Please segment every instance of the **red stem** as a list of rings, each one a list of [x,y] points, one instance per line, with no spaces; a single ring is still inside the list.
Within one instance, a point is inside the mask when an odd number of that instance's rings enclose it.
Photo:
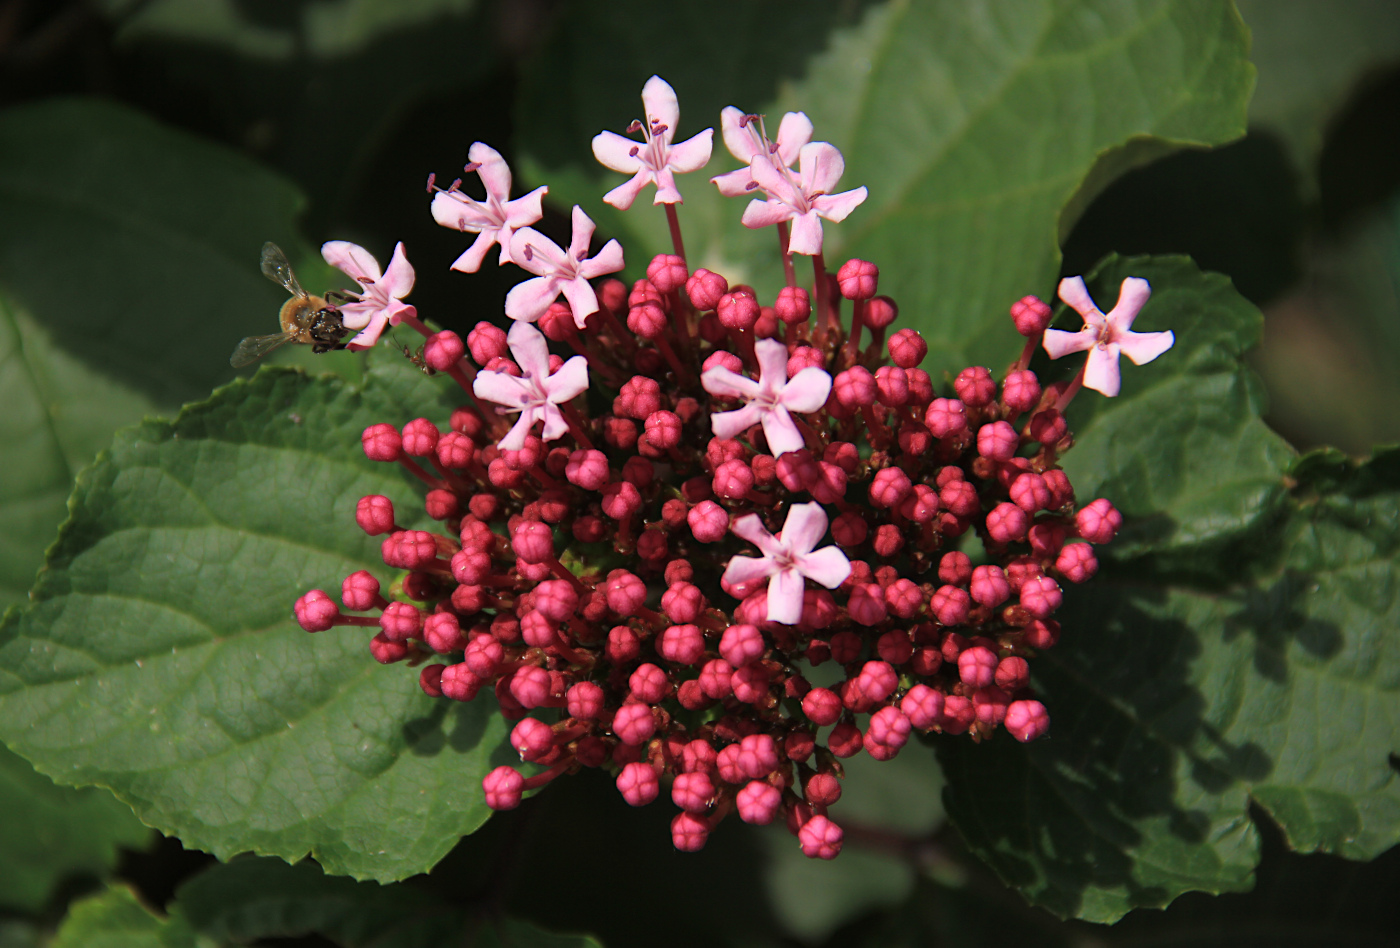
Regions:
[[[828,325],[828,303],[829,289],[824,266],[823,255],[819,253],[812,256],[816,299],[816,321],[813,339],[815,346],[820,353],[824,350]]]
[[[789,240],[789,230],[786,221],[779,221],[776,225],[780,246],[780,251],[784,272],[786,285],[790,287],[796,287],[795,270],[791,254],[788,250]]]
[[[680,256],[684,260],[686,256],[677,214],[674,204],[666,204],[665,208],[669,227],[676,255]]]

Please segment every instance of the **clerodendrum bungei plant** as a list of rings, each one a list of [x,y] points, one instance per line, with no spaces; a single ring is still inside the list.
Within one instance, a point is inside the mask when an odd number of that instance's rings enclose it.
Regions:
[[[1082,388],[1118,395],[1120,353],[1142,365],[1171,348],[1174,334],[1130,329],[1152,292],[1146,280],[1129,277],[1106,315],[1077,276],[1060,282],[1059,297],[1084,319],[1080,332],[1048,329],[1052,309],[1034,296],[1014,302],[1010,323],[1027,340],[1020,358],[1002,373],[970,365],[945,388],[920,367],[928,348],[917,331],[898,327],[897,301],[878,295],[878,262],[851,259],[827,273],[822,225],[857,212],[866,188],[838,191],[844,160],[800,112],[784,115],[774,141],[761,118],[728,107],[720,120],[726,147],[746,167],[711,179],[724,195],[748,199],[741,225],[775,230],[787,283],[773,300],[686,261],[676,175],[701,170],[711,158],[712,129],[675,143],[680,110],[670,85],[653,76],[642,91],[646,115],[622,136],[605,130],[592,141],[599,162],[632,177],[606,194],[607,203],[626,211],[649,185],[667,215],[675,253],[657,255],[632,287],[607,276],[624,268],[624,249],[613,239],[592,253],[594,223],[576,206],[567,250],[535,230],[545,188],[511,199],[511,174],[498,152],[478,141],[467,153],[487,197],[471,199],[457,181],[431,198],[437,222],[478,236],[452,268],[474,273],[497,245],[500,259],[535,274],[506,295],[509,332],[483,321],[466,336],[432,331],[402,299],[413,281],[401,244],[385,275],[365,250],[337,241],[323,255],[360,284],[359,300],[341,308],[353,348],[371,347],[388,324],[407,324],[426,336],[422,361],[462,387],[464,405],[447,417],[391,418],[363,430],[363,449],[372,460],[400,464],[423,482],[434,531],[403,529],[387,496],[363,496],[354,516],[401,578],[388,596],[367,570],[346,576],[338,597],[313,589],[296,602],[297,620],[311,633],[339,626],[377,628],[368,648],[378,662],[418,667],[418,688],[445,701],[472,701],[492,689],[525,768],[497,767],[482,782],[491,808],[516,808],[524,793],[580,768],[606,768],[630,805],[652,804],[666,786],[679,812],[670,824],[676,848],[696,851],[730,812],[753,824],[784,821],[808,856],[832,859],[844,834],[831,812],[841,795],[842,760],[863,751],[879,761],[894,757],[916,731],[1033,742],[1050,728],[1051,713],[1030,688],[1029,661],[1060,639],[1061,584],[1089,582],[1099,566],[1092,546],[1110,541],[1123,520],[1109,498],[1078,498],[1058,459],[1075,444],[1063,413]],[[1043,386],[1027,365],[1039,346],[1053,358],[1088,353],[1073,381]]]

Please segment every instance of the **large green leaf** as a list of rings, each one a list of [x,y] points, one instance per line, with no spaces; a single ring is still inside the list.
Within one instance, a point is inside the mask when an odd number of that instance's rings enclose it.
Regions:
[[[1119,559],[1151,552],[1173,555],[1157,564],[1209,573],[1227,566],[1221,559],[1238,555],[1237,544],[1259,531],[1279,509],[1284,493],[1284,470],[1294,457],[1292,449],[1259,419],[1265,407],[1262,386],[1240,357],[1259,340],[1264,324],[1258,310],[1235,291],[1226,276],[1203,273],[1185,258],[1110,258],[1087,279],[1092,297],[1106,313],[1114,304],[1124,277],[1146,277],[1154,293],[1134,325],[1136,331],[1173,330],[1176,345],[1149,365],[1138,367],[1125,358],[1119,360],[1123,383],[1119,397],[1110,399],[1088,390],[1078,394],[1067,415],[1078,442],[1062,461],[1082,501],[1105,496],[1125,514],[1125,528],[1106,552]],[[1053,367],[1053,374],[1066,377],[1079,369],[1085,357],[1075,353]],[[1063,306],[1058,326],[1078,330],[1083,321]]]
[[[1251,800],[1268,810],[1295,848],[1371,859],[1400,836],[1400,791],[1392,761],[1400,745],[1400,652],[1393,631],[1400,626],[1400,453],[1391,450],[1358,469],[1336,456],[1305,459],[1288,518],[1272,532],[1272,566],[1253,579],[1227,579],[1223,590],[1136,580],[1111,566],[1093,583],[1066,595],[1063,642],[1037,662],[1038,679],[1054,721],[1050,737],[1026,747],[1001,738],[982,748],[951,740],[941,746],[949,777],[948,809],[972,846],[1027,897],[1061,915],[1111,922],[1135,906],[1161,906],[1188,889],[1216,892],[1248,888],[1258,841],[1246,809]]]
[[[120,846],[138,847],[150,840],[152,833],[133,816],[130,809],[99,788],[77,789],[56,786],[50,779],[36,773],[28,763],[0,746],[0,906],[34,912],[43,907],[59,881],[72,874],[98,874],[112,867]]]
[[[332,376],[313,379],[295,370],[267,370],[183,411],[175,422],[150,421],[120,434],[111,450],[79,477],[72,512],[27,608],[10,616],[0,630],[0,738],[61,783],[108,785],[148,823],[222,857],[249,850],[296,859],[312,851],[330,872],[393,880],[427,868],[488,816],[477,783],[503,745],[504,726],[487,701],[454,706],[424,697],[410,668],[383,669],[371,661],[362,629],[307,636],[290,619],[291,603],[309,587],[334,589],[345,574],[361,567],[382,573],[377,544],[354,527],[353,504],[364,493],[384,493],[395,499],[406,526],[422,506],[401,471],[365,461],[357,443],[360,429],[382,419],[445,415],[451,404],[446,391],[400,361],[390,360],[358,389]]]
[[[276,312],[285,294],[259,274],[257,260],[263,241],[274,240],[286,250],[310,291],[327,289],[328,270],[296,234],[292,223],[303,201],[290,183],[233,152],[163,126],[138,113],[100,100],[60,99],[13,108],[0,115],[0,251],[0,284],[71,354],[166,406],[207,395],[211,385],[232,377],[227,356],[242,336],[277,331]]]
[[[101,893],[77,902],[50,944],[51,948],[212,948],[215,942],[198,937],[180,917],[161,918],[144,907],[129,889],[114,886]]]
[[[1058,265],[1056,218],[1072,197],[1076,209],[1125,168],[1183,144],[1215,144],[1241,135],[1254,72],[1247,59],[1248,36],[1231,4],[1222,0],[1145,0],[1135,3],[1006,0],[978,4],[893,2],[865,8],[859,24],[831,31],[826,50],[812,55],[809,20],[789,43],[786,20],[753,13],[721,31],[667,27],[690,44],[723,43],[725,57],[743,56],[766,28],[763,50],[734,82],[708,58],[703,82],[671,70],[670,45],[656,45],[637,4],[582,5],[539,58],[521,124],[536,176],[551,186],[551,198],[598,211],[602,192],[621,180],[590,161],[585,142],[601,128],[622,129],[641,108],[636,99],[601,116],[598,107],[635,94],[652,70],[673,79],[681,99],[681,137],[718,122],[715,104],[736,104],[747,110],[805,110],[816,124],[816,136],[844,149],[847,171],[840,187],[868,186],[871,197],[844,225],[828,226],[827,258],[834,263],[852,253],[882,267],[882,285],[931,344],[930,371],[961,368],[968,360],[1008,362],[1016,342],[1005,326],[1005,309],[1024,294],[1047,291]],[[744,276],[776,273],[773,235],[744,234],[738,224],[743,201],[719,202],[699,175],[680,184],[687,201],[681,215],[692,262]],[[622,237],[634,268],[669,244],[661,211],[640,204],[624,216],[600,209],[599,221]],[[733,163],[720,151],[706,174],[727,170]],[[751,69],[780,90],[770,101]],[[542,143],[546,136],[570,142],[569,151]],[[577,103],[580,122],[557,119]],[[799,65],[789,62],[795,51],[810,55]],[[1140,144],[1145,135],[1161,140],[1147,148]],[[705,14],[729,24],[711,5]],[[1136,139],[1131,154],[1116,150]]]
[[[67,353],[26,314],[13,307],[0,294],[0,402],[7,408],[0,420],[0,444],[4,445],[6,463],[0,466],[0,611],[24,598],[64,516],[75,473],[106,445],[117,427],[134,422],[155,407],[147,398],[91,369]]]

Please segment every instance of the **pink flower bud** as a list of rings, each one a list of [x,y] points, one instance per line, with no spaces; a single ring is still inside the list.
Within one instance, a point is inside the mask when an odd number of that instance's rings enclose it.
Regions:
[[[935,591],[930,601],[930,610],[943,626],[956,626],[965,624],[968,620],[970,607],[970,598],[966,590],[950,585],[944,585]]]
[[[851,590],[847,605],[847,610],[854,621],[864,626],[874,626],[884,621],[887,616],[887,610],[880,585],[874,583],[856,585]]]
[[[825,860],[832,860],[840,853],[845,833],[839,826],[824,816],[812,816],[797,833],[803,854],[811,858],[819,858]]]
[[[754,779],[762,779],[774,771],[781,764],[777,746],[772,736],[768,734],[750,734],[741,739],[736,760],[738,767],[745,776]]]
[[[521,377],[522,373],[518,365],[510,359],[503,357],[497,357],[490,360],[484,367],[487,372],[497,372],[512,376],[517,378]]]
[[[670,690],[670,682],[666,673],[655,664],[643,663],[634,670],[628,680],[632,697],[641,702],[648,704],[656,704],[663,700]]]
[[[876,534],[873,545],[876,554],[883,558],[894,558],[904,546],[904,540],[899,528],[892,524],[884,524],[877,528]]]
[[[644,302],[629,309],[626,321],[628,329],[643,339],[655,340],[667,331],[668,325],[666,312],[658,302]]]
[[[910,619],[919,613],[924,603],[923,591],[910,580],[902,578],[884,588],[884,598],[888,611],[900,619]]]
[[[1029,665],[1025,659],[1017,656],[1011,656],[1000,660],[995,673],[994,680],[997,687],[1012,693],[1027,686],[1029,679]]]
[[[977,441],[979,454],[992,460],[1005,461],[1013,457],[1018,446],[1018,436],[1014,428],[1006,421],[998,421],[983,426],[978,430]]]
[[[838,545],[848,549],[856,547],[863,543],[867,537],[869,529],[868,525],[864,518],[856,511],[849,511],[837,517],[831,524],[832,535]]]
[[[335,602],[322,590],[314,589],[300,596],[293,607],[298,622],[305,631],[312,632],[324,631],[332,627],[340,614]]]
[[[653,412],[660,410],[662,406],[659,382],[645,376],[638,375],[633,377],[624,383],[613,404],[613,413],[619,417],[642,421]]]
[[[656,723],[650,705],[639,703],[627,703],[618,709],[612,724],[613,731],[624,744],[637,746],[645,743],[655,733]]]
[[[569,715],[580,720],[596,720],[602,712],[605,696],[602,688],[595,683],[586,681],[573,684],[566,693],[566,705]]]
[[[1098,498],[1076,513],[1075,522],[1078,535],[1090,542],[1101,544],[1112,540],[1122,525],[1122,516],[1107,499]]]
[[[913,489],[908,475],[898,467],[888,467],[877,472],[871,483],[869,491],[870,502],[877,508],[897,508]]]
[[[888,341],[888,348],[891,356],[896,365],[906,370],[918,366],[927,354],[928,349],[927,344],[918,332],[909,328],[905,328],[896,332]]]
[[[659,783],[655,771],[648,762],[634,761],[623,766],[616,779],[616,786],[626,802],[633,807],[639,807],[653,802],[659,794]]]
[[[939,493],[940,505],[955,517],[967,518],[976,515],[981,510],[981,502],[976,490],[969,482],[962,480],[954,480],[942,487]]]
[[[945,438],[967,430],[967,421],[964,404],[957,399],[936,398],[929,404],[924,416],[924,424],[935,437]]]
[[[565,469],[565,476],[569,482],[586,490],[600,491],[608,482],[610,474],[607,458],[600,450],[576,450],[570,456]]]
[[[971,597],[981,605],[991,608],[998,606],[1010,597],[1011,588],[1004,572],[1000,567],[989,565],[982,565],[973,570],[970,583]]]
[[[487,805],[494,810],[509,810],[518,807],[521,801],[524,784],[524,777],[511,767],[502,766],[494,769],[483,778],[482,784]]]
[[[445,667],[439,682],[439,687],[445,697],[455,701],[471,701],[477,694],[483,683],[483,679],[473,674],[465,662]]]
[[[439,664],[425,665],[420,671],[419,684],[424,693],[434,698],[443,696],[440,685],[441,677],[446,666]]]
[[[662,609],[673,623],[680,624],[694,622],[706,606],[705,598],[698,587],[686,582],[678,582],[670,586],[662,596],[661,603]]]
[[[716,314],[722,326],[731,330],[744,330],[753,328],[760,315],[760,306],[752,294],[746,291],[733,291],[723,295],[717,304]]]
[[[623,521],[629,519],[641,509],[642,499],[636,486],[627,481],[618,481],[606,486],[602,493],[602,509],[612,520]]]
[[[894,322],[898,314],[898,306],[889,296],[877,296],[867,302],[864,319],[865,325],[876,330],[886,328]]]
[[[481,679],[489,679],[493,677],[504,658],[504,647],[494,636],[487,634],[478,634],[465,646],[464,663],[472,674]]]
[[[827,726],[835,723],[839,718],[843,710],[841,700],[835,692],[825,688],[813,688],[802,700],[802,708],[805,715],[817,726]]]
[[[809,295],[803,287],[785,287],[780,290],[775,302],[774,310],[778,319],[788,324],[794,324],[805,320],[809,317],[811,309]]]
[[[796,348],[789,357],[787,364],[787,374],[790,379],[805,368],[824,368],[825,364],[824,359],[820,352],[809,346],[803,345]]]
[[[983,646],[974,646],[963,651],[958,657],[957,661],[960,680],[974,688],[986,687],[993,683],[998,661],[995,651]]]
[[[853,258],[842,264],[837,273],[837,280],[842,296],[850,300],[868,300],[876,294],[879,269],[871,262]]]
[[[868,370],[859,366],[854,366],[837,374],[833,381],[832,394],[839,404],[848,409],[852,410],[873,405],[878,395],[878,389],[875,378]]]
[[[448,431],[439,438],[436,449],[436,454],[439,461],[444,467],[458,469],[465,468],[470,465],[476,453],[476,448],[474,442],[466,436],[456,431]]]
[[[757,704],[767,695],[769,679],[767,671],[757,664],[751,664],[736,669],[731,676],[730,685],[736,699],[742,703]]]
[[[474,361],[484,368],[493,359],[504,357],[508,351],[506,332],[490,323],[483,321],[477,323],[474,329],[468,334],[467,345]]]
[[[955,735],[965,733],[976,720],[976,713],[972,700],[966,697],[957,695],[945,696],[943,717],[939,723],[944,733]]]
[[[523,707],[529,709],[543,706],[549,701],[551,681],[549,672],[537,666],[526,666],[516,670],[509,683],[509,693]]]
[[[636,659],[640,652],[640,644],[636,635],[626,626],[615,626],[609,632],[606,653],[610,661],[615,665],[625,665]]]
[[[365,611],[371,609],[379,602],[380,584],[374,576],[366,571],[361,570],[347,576],[342,585],[342,602],[346,608],[356,611]]]
[[[402,439],[397,429],[388,424],[381,423],[367,427],[362,434],[362,446],[366,455],[370,460],[389,462],[397,461],[402,453]]]
[[[609,573],[604,586],[604,593],[609,608],[620,617],[627,618],[634,614],[645,602],[646,594],[646,586],[637,576],[625,570],[614,570]]]
[[[1030,410],[1036,406],[1041,396],[1041,388],[1034,373],[1028,370],[1018,370],[1009,373],[1003,383],[1003,399],[1012,414],[1019,414]]]
[[[898,677],[892,666],[884,661],[868,661],[862,668],[856,680],[863,695],[873,703],[882,702],[898,688]]]
[[[1051,308],[1035,296],[1026,296],[1012,306],[1010,312],[1017,330],[1020,334],[1029,338],[1041,335],[1049,325],[1052,315]]]
[[[986,525],[988,534],[993,541],[1004,544],[1024,539],[1029,523],[1029,518],[1025,511],[1014,504],[1004,502],[999,504],[987,514]]]
[[[696,269],[686,282],[685,286],[687,294],[695,308],[699,311],[713,310],[718,304],[720,299],[728,290],[728,284],[724,277],[706,269]]]
[[[864,746],[867,752],[877,759],[888,759],[894,756],[907,742],[912,729],[911,720],[898,708],[892,705],[881,708],[873,714],[864,737]]]
[[[466,346],[458,334],[449,330],[445,330],[429,336],[425,344],[423,357],[426,364],[435,371],[446,372],[455,367],[465,354]]]
[[[704,500],[692,507],[687,515],[687,522],[696,540],[702,543],[714,543],[720,541],[728,533],[729,521],[728,513],[714,501]]]
[[[538,648],[548,648],[556,644],[558,640],[556,625],[536,610],[530,610],[523,613],[519,619],[521,636],[527,645]]]
[[[434,613],[425,619],[423,639],[437,653],[444,654],[462,651],[468,646],[467,638],[461,628],[456,616],[450,613]]]
[[[674,412],[659,410],[647,416],[645,423],[646,436],[649,442],[656,447],[665,450],[673,449],[680,443],[682,432],[682,424],[680,419]]]
[[[682,812],[672,820],[671,829],[673,844],[678,851],[687,852],[695,852],[703,849],[707,841],[710,828],[708,821],[689,812]]]
[[[695,664],[704,653],[704,638],[698,627],[692,624],[670,625],[662,634],[657,644],[657,652],[668,661],[684,665]]]
[[[662,303],[662,295],[656,286],[648,279],[636,280],[627,297],[627,305],[631,307],[648,302]]]
[[[684,258],[673,254],[658,254],[647,266],[647,278],[660,293],[667,294],[687,285],[689,275]]]
[[[972,366],[961,371],[954,381],[954,388],[962,402],[970,407],[982,407],[990,404],[996,399],[996,386],[988,369],[981,366]]]
[[[834,756],[844,759],[853,756],[861,750],[863,745],[863,738],[859,728],[847,721],[836,725],[828,736],[828,748]]]
[[[1085,582],[1097,572],[1098,562],[1088,543],[1074,543],[1063,547],[1055,562],[1055,568],[1069,581],[1077,584]]]
[[[842,792],[840,780],[832,773],[818,772],[809,778],[804,788],[804,796],[807,803],[813,806],[831,807],[840,799]]]
[[[1034,556],[1038,558],[1052,558],[1057,556],[1063,546],[1068,533],[1067,529],[1061,524],[1040,522],[1033,525],[1028,531],[1028,539]]]
[[[519,561],[529,564],[544,563],[554,559],[553,533],[549,526],[539,521],[521,521],[514,529],[511,540],[512,549]]]
[[[781,803],[781,792],[775,787],[763,781],[755,780],[745,785],[736,796],[736,807],[741,819],[749,824],[766,825],[773,821]]]
[[[736,459],[725,461],[715,471],[711,488],[717,496],[728,499],[739,500],[746,498],[753,487],[754,481],[753,472],[745,462]]]
[[[713,659],[705,664],[702,668],[698,679],[701,690],[708,698],[719,700],[727,696],[732,692],[731,679],[733,668],[728,662],[722,659]]]
[[[907,377],[904,370],[897,366],[882,366],[876,370],[875,377],[877,392],[877,398],[881,404],[891,408],[899,408],[908,402],[909,392]]]
[[[941,558],[938,573],[940,579],[945,583],[956,585],[966,584],[970,580],[972,573],[971,561],[967,554],[958,551],[954,551],[946,554]]]
[[[989,727],[995,727],[1001,724],[1005,717],[1010,701],[1010,696],[1000,688],[992,686],[977,690],[972,697],[975,718],[977,722]]]
[[[401,438],[402,448],[405,454],[416,457],[425,457],[434,453],[440,434],[436,426],[425,418],[418,418],[409,422],[404,426]]]
[[[1048,576],[1038,575],[1027,578],[1020,591],[1020,605],[1034,618],[1045,619],[1056,611],[1062,603],[1062,593],[1057,583]]]
[[[554,733],[550,727],[537,719],[527,717],[518,722],[510,736],[510,742],[519,754],[522,760],[532,762],[541,760],[554,749]]]
[[[386,638],[393,642],[404,642],[411,638],[419,638],[423,627],[423,617],[417,608],[408,603],[400,602],[391,602],[386,607],[379,620],[379,624]]]
[[[1007,708],[1004,720],[1004,725],[1008,732],[1017,740],[1024,743],[1034,740],[1044,735],[1049,727],[1049,718],[1047,710],[1041,702],[1032,700],[1013,701]]]
[[[761,658],[767,647],[761,632],[755,625],[747,624],[731,625],[722,635],[719,650],[724,659],[735,668],[740,668]]]
[[[1029,429],[1031,439],[1044,445],[1052,445],[1064,438],[1068,431],[1066,421],[1059,411],[1053,408],[1048,408],[1035,413],[1031,418]]]
[[[912,726],[921,730],[927,730],[938,724],[943,713],[944,703],[944,695],[934,689],[922,684],[917,684],[906,693],[900,703],[900,708]]]

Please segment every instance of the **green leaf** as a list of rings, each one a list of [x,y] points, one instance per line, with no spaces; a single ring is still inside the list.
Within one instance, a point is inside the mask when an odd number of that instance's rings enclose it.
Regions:
[[[1400,786],[1393,763],[1400,731],[1400,652],[1393,632],[1400,624],[1400,451],[1391,449],[1355,470],[1334,455],[1314,456],[1299,464],[1300,485],[1288,515],[1272,532],[1273,563],[1255,579],[1238,579],[1219,590],[1135,580],[1111,565],[1092,584],[1067,591],[1061,644],[1036,662],[1037,681],[1055,723],[1048,738],[1023,747],[1003,736],[980,748],[958,739],[940,744],[949,781],[948,812],[975,850],[1032,901],[1058,914],[1109,923],[1136,906],[1162,906],[1185,890],[1220,892],[1249,888],[1258,836],[1247,815],[1250,800],[1267,810],[1295,848],[1367,859],[1390,847],[1400,833]]]
[[[66,500],[72,489],[74,474],[108,443],[115,428],[136,421],[156,407],[147,398],[93,370],[60,348],[27,314],[14,308],[0,293],[0,400],[7,408],[0,422],[0,444],[5,445],[6,463],[0,466],[0,611],[23,600],[66,512]]]
[[[211,948],[212,943],[197,936],[178,916],[166,919],[156,916],[141,905],[130,890],[120,887],[113,887],[102,893],[75,903],[60,929],[49,944],[51,948]]]
[[[262,276],[256,264],[262,243],[271,239],[284,247],[309,291],[325,289],[329,270],[305,245],[292,226],[303,200],[290,183],[233,152],[162,126],[137,112],[100,100],[56,99],[0,112],[0,217],[7,225],[0,234],[0,285],[75,357],[166,406],[207,395],[210,385],[233,377],[227,357],[242,336],[277,331],[276,313],[286,294]]]
[[[1138,367],[1120,358],[1123,385],[1119,396],[1109,399],[1086,389],[1072,402],[1067,417],[1077,443],[1062,461],[1081,501],[1105,496],[1124,513],[1125,526],[1106,554],[1120,560],[1145,553],[1172,554],[1157,565],[1212,573],[1237,552],[1232,545],[1258,533],[1278,513],[1284,496],[1283,472],[1295,455],[1291,448],[1259,418],[1265,407],[1262,387],[1241,356],[1259,340],[1264,323],[1257,309],[1238,294],[1225,276],[1200,272],[1187,258],[1108,258],[1087,280],[1092,297],[1106,313],[1114,304],[1124,277],[1148,278],[1154,293],[1134,324],[1135,331],[1173,330],[1176,345],[1149,365]],[[1080,370],[1084,356],[1074,353],[1045,375],[1065,377]],[[1062,306],[1058,326],[1078,330],[1083,321]]]
[[[826,258],[832,266],[848,254],[875,261],[882,269],[881,291],[892,295],[931,346],[930,372],[957,371],[971,360],[998,365],[1014,356],[1014,336],[1007,331],[1006,308],[1028,292],[1046,293],[1059,265],[1055,220],[1070,199],[1081,208],[1093,192],[1146,155],[1135,149],[1129,161],[1107,153],[1149,135],[1171,146],[1216,144],[1241,136],[1253,77],[1246,30],[1226,0],[1161,0],[1131,4],[1009,0],[976,4],[894,2],[864,7],[859,24],[831,31],[824,51],[813,54],[805,21],[795,46],[776,41],[773,23],[755,27],[759,14],[736,18],[736,32],[711,4],[705,11],[727,27],[705,31],[667,20],[663,28],[696,45],[718,36],[728,56],[783,57],[763,66],[780,91],[768,100],[747,71],[726,87],[725,71],[710,58],[703,83],[672,76],[668,45],[646,44],[655,28],[626,4],[587,5],[543,52],[522,111],[533,173],[557,201],[582,203],[591,214],[620,176],[604,174],[584,151],[586,139],[603,128],[622,129],[639,108],[636,100],[596,119],[598,107],[635,94],[658,60],[681,96],[681,137],[718,121],[715,99],[772,117],[801,108],[815,121],[817,139],[835,142],[847,159],[841,189],[868,186],[871,196],[843,225],[827,225]],[[716,207],[711,186],[694,179],[681,181],[687,251],[697,264],[760,277],[760,287],[772,291],[777,261],[773,235],[741,234],[742,200]],[[599,224],[622,237],[634,267],[668,245],[659,211],[640,204],[625,216],[600,211]],[[577,128],[554,119],[575,106],[590,120]],[[569,152],[539,144],[545,136],[571,136]],[[747,53],[752,34],[768,29],[762,54]],[[720,152],[705,174],[715,174],[733,166]],[[809,56],[799,69],[788,60],[795,50]]]
[[[61,787],[36,772],[27,762],[0,746],[0,905],[33,913],[44,907],[58,882],[71,875],[104,873],[116,860],[118,847],[140,847],[150,840],[151,833],[127,808],[104,790]]]
[[[478,782],[490,767],[509,759],[503,724],[489,699],[461,706],[423,696],[412,668],[379,668],[367,653],[368,632],[350,627],[310,637],[290,619],[293,600],[313,586],[337,591],[342,576],[363,567],[385,577],[376,542],[355,528],[356,498],[372,492],[391,496],[408,526],[422,502],[400,470],[363,459],[358,433],[376,420],[445,415],[453,402],[445,388],[392,359],[358,389],[334,377],[309,378],[296,370],[266,370],[184,410],[174,422],[150,421],[119,434],[111,450],[80,476],[66,523],[27,609],[10,615],[0,632],[0,738],[62,783],[108,785],[148,823],[224,858],[249,849],[297,860],[311,851],[328,871],[384,880],[424,871],[488,816]]]

